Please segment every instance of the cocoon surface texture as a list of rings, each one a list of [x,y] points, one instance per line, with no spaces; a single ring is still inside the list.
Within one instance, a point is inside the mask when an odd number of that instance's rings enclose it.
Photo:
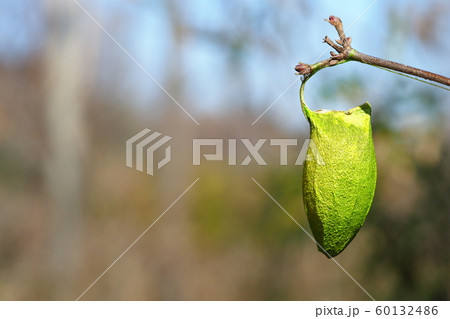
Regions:
[[[319,250],[329,257],[333,257],[342,252],[355,236],[363,224],[371,206],[375,190],[377,172],[371,125],[371,107],[369,102],[346,111],[311,111],[306,105],[302,103],[304,113],[310,124],[310,143],[303,173],[303,198],[308,220]]]

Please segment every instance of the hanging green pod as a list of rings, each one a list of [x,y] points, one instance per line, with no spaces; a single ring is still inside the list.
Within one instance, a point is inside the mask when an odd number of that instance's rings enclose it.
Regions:
[[[329,257],[333,257],[341,253],[352,240],[362,226],[372,203],[375,190],[377,172],[371,125],[371,106],[368,102],[347,111],[310,110],[306,104],[303,97],[304,81],[300,90],[300,96],[303,112],[310,125],[310,142],[303,172],[303,198],[308,220],[319,250]]]

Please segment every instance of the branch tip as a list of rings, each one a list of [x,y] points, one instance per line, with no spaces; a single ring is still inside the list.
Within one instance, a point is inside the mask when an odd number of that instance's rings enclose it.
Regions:
[[[307,75],[311,73],[312,71],[312,69],[310,65],[299,62],[299,64],[295,66],[294,70],[298,72],[298,75]]]
[[[336,27],[337,26],[340,24],[342,25],[342,23],[341,19],[335,16],[331,15],[328,19],[323,19],[328,22],[332,25]]]

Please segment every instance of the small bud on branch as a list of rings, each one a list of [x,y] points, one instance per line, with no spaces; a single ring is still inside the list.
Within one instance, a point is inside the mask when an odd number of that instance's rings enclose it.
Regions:
[[[311,73],[312,71],[310,65],[299,62],[299,64],[295,66],[295,71],[297,71],[299,75],[307,75]]]

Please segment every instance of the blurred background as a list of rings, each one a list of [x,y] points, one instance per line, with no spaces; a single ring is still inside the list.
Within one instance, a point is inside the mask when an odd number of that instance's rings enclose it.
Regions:
[[[300,83],[292,70],[299,60],[308,64],[327,58],[330,50],[322,41],[323,36],[337,37],[334,29],[322,20],[332,14],[341,17],[356,50],[449,76],[450,2],[442,0],[422,1],[318,1],[94,0],[0,0],[0,300],[75,300],[103,271],[199,177],[198,181],[80,300],[366,300],[370,299],[336,264],[317,251],[314,243],[252,180],[252,176],[309,232],[301,196],[302,167],[294,164],[309,130],[297,100]],[[374,204],[360,233],[336,260],[377,300],[444,300],[450,297],[448,236],[450,197],[450,95],[448,91],[354,62],[322,71],[309,82],[305,92],[310,107],[344,110],[369,100],[373,107],[373,131],[379,171]],[[254,145],[259,138],[297,138],[299,146],[289,148],[288,166],[279,164],[279,149],[266,143],[260,151],[268,165],[239,165],[247,154],[238,140],[238,166],[228,166],[226,160],[192,165],[192,138],[250,139]],[[125,141],[145,127],[171,137],[172,161],[151,176],[125,166]],[[156,80],[198,123],[188,116],[157,84]]]

